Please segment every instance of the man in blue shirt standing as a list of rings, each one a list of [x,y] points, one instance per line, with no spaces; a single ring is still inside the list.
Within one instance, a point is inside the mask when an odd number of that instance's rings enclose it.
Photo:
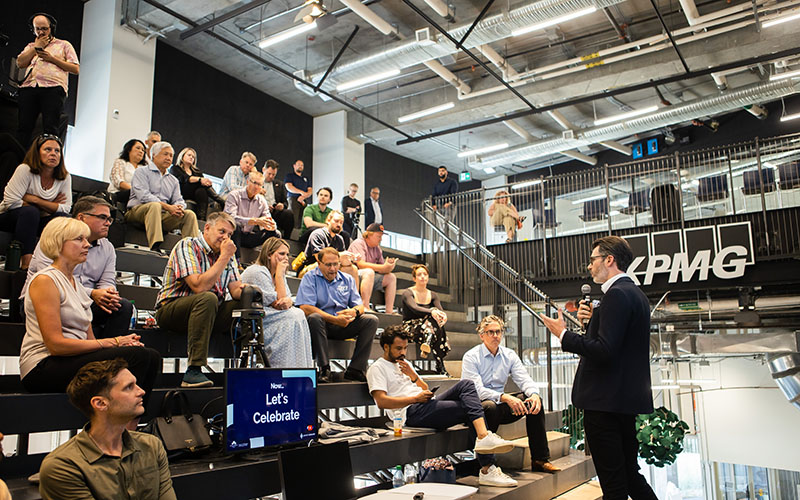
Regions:
[[[290,208],[294,217],[294,228],[300,228],[303,218],[303,211],[308,204],[308,200],[312,195],[312,187],[307,177],[302,176],[304,165],[303,161],[297,160],[293,166],[293,171],[288,173],[284,179],[284,183],[289,201]]]
[[[433,196],[432,205],[434,210],[439,210],[449,222],[455,219],[455,211],[454,196],[458,191],[458,185],[456,181],[448,177],[448,172],[446,166],[438,166],[438,174],[439,180],[434,185],[432,195]]]
[[[525,416],[528,439],[533,471],[554,473],[560,470],[549,462],[550,454],[545,427],[545,415],[540,397],[536,391],[536,385],[527,372],[517,354],[512,350],[501,345],[505,325],[502,319],[494,315],[484,317],[477,329],[483,343],[472,348],[463,356],[462,371],[462,379],[473,380],[481,400],[488,428],[494,432],[502,424],[514,422]],[[492,467],[484,467],[479,477],[480,484],[499,486],[506,484],[494,484],[506,474],[498,473]],[[509,375],[520,389],[521,393],[509,394],[503,392]]]
[[[356,343],[351,362],[344,374],[344,379],[366,382],[365,374],[371,350],[371,345],[378,326],[378,318],[371,314],[365,314],[358,287],[353,277],[340,271],[339,251],[327,246],[316,255],[319,267],[306,273],[299,287],[295,303],[306,315],[311,334],[312,348],[319,370],[318,380],[323,383],[332,381],[327,346],[327,338],[342,339],[356,338]]]

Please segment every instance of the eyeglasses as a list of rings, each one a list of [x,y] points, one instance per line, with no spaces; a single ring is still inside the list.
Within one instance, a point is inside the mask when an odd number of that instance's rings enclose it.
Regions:
[[[491,330],[484,330],[482,333],[490,336],[499,337],[503,335],[503,330],[501,329],[495,329]]]
[[[318,265],[323,266],[329,268],[339,267],[340,266],[340,262],[338,261],[334,262],[328,263],[321,263]]]
[[[251,180],[249,182],[259,187],[263,187],[263,182],[259,182]]]
[[[86,215],[94,217],[99,219],[104,223],[112,224],[114,220],[112,216],[103,214],[84,213],[85,216]]]
[[[49,27],[34,27],[34,31],[39,32],[45,32],[50,31],[51,28]]]
[[[593,256],[590,256],[589,259],[589,265],[592,265],[595,259],[608,257],[606,256],[608,255],[597,255]]]

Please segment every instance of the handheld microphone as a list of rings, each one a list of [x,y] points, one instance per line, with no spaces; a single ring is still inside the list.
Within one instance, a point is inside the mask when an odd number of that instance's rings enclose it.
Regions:
[[[583,284],[581,287],[581,294],[583,295],[583,299],[586,303],[587,305],[591,306],[591,296],[590,298],[591,290],[591,286],[588,284]],[[584,324],[584,329],[586,328],[586,324]]]

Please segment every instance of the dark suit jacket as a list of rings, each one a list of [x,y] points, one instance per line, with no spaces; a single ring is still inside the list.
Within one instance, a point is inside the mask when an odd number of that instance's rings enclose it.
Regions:
[[[375,215],[374,210],[372,206],[372,199],[368,196],[365,200],[364,204],[365,222],[365,228],[367,227],[375,221]],[[382,216],[383,221],[380,223],[385,225],[386,216],[379,198],[378,203],[379,207],[380,205]]]
[[[275,198],[276,203],[283,203],[285,208],[288,208],[288,204],[285,186],[284,187],[284,183],[277,180],[272,181]]]
[[[594,309],[585,336],[567,330],[563,336],[561,342],[563,350],[581,355],[573,386],[572,399],[574,406],[583,409],[628,414],[652,413],[653,409],[650,376],[649,352],[650,332],[650,311],[647,296],[627,277],[621,277],[611,286],[598,307]]]

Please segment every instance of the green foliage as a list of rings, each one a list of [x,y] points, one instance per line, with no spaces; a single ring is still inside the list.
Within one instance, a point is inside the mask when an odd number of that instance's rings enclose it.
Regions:
[[[584,450],[585,444],[583,415],[583,410],[575,408],[571,403],[566,409],[562,410],[562,426],[559,431],[570,435],[570,447],[579,450]]]
[[[649,464],[661,467],[674,463],[679,453],[683,451],[682,442],[686,433],[689,429],[688,424],[680,420],[676,414],[662,406],[649,415],[637,415],[636,424],[637,432],[636,437],[640,444],[639,449],[639,456]]]

